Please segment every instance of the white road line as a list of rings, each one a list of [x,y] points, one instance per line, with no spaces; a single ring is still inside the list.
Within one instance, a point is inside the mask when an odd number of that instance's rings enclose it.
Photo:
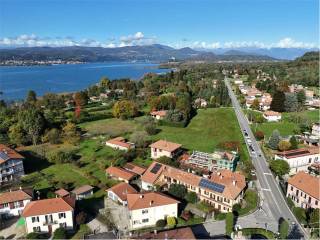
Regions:
[[[260,189],[263,191],[270,191],[271,193],[271,190],[270,189],[262,188]]]
[[[272,174],[270,173],[263,173],[266,175],[271,175],[272,177]]]

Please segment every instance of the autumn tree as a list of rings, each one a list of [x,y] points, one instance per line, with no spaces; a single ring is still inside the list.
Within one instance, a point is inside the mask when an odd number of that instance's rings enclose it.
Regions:
[[[252,102],[251,108],[254,110],[259,110],[259,105],[260,107],[259,102],[259,100],[258,99],[254,99],[253,104]]]
[[[67,122],[67,124],[63,127],[62,132],[63,130],[63,135],[64,141],[71,144],[75,144],[79,142],[80,138],[80,133],[79,133],[75,124],[71,122]]]
[[[124,119],[132,118],[137,116],[138,114],[138,110],[136,105],[134,102],[126,100],[120,100],[122,101],[117,101],[114,105],[112,110],[114,117]]]
[[[79,91],[81,92],[76,92],[74,95],[74,99],[76,107],[77,106],[83,106],[87,105],[88,101],[88,96],[86,92],[84,91]]]
[[[284,151],[289,150],[291,146],[290,142],[289,142],[285,140],[281,140],[278,144],[278,148],[280,151]]]

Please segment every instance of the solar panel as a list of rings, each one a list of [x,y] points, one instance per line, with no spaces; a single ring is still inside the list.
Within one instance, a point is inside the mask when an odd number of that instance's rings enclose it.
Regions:
[[[156,174],[158,172],[162,165],[158,163],[157,162],[153,168],[152,168],[150,172],[154,174]]]
[[[6,161],[11,158],[5,153],[6,152],[0,151],[0,158],[4,160],[5,161]]]
[[[203,178],[200,181],[200,182],[199,186],[202,187],[212,190],[216,192],[222,193],[224,190],[225,186],[220,184],[215,183]]]

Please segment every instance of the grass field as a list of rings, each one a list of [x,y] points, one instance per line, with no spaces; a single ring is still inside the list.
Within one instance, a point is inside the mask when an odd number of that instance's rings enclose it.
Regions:
[[[307,110],[305,111],[304,111],[296,113],[283,113],[283,118],[286,119],[291,116],[292,116],[296,115],[308,120],[311,122],[316,123],[314,122],[319,122],[319,110]]]

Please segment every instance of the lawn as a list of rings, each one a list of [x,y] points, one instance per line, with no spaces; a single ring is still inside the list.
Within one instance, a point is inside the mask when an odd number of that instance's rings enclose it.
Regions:
[[[298,129],[298,127],[295,123],[283,121],[279,122],[268,122],[260,124],[258,124],[257,129],[254,123],[251,127],[254,131],[256,129],[263,132],[267,138],[267,140],[275,129],[276,129],[280,132],[281,136],[286,136],[294,134],[294,130],[297,129]]]
[[[311,122],[316,123],[314,122],[319,122],[319,110],[305,110],[307,111],[297,112],[287,113],[283,113],[283,118],[286,119],[291,116],[298,116],[305,119],[309,120]]]

